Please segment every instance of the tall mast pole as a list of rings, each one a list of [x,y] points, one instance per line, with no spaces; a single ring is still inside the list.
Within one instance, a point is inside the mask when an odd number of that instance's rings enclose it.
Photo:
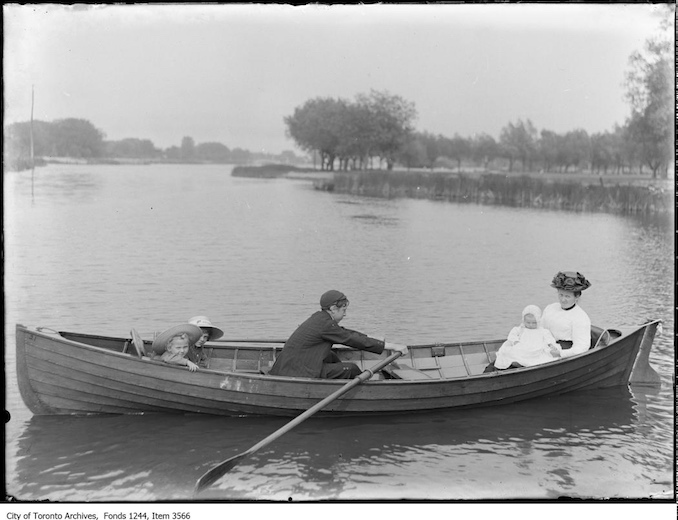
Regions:
[[[34,97],[34,85],[32,85],[31,100],[31,107],[30,130],[30,149],[31,171],[31,188],[32,200],[34,203],[34,171],[35,167],[34,154],[34,146],[33,123]]]
[[[30,129],[30,151],[31,165],[34,169],[34,146],[33,123],[34,101],[34,87],[32,84],[31,106]]]

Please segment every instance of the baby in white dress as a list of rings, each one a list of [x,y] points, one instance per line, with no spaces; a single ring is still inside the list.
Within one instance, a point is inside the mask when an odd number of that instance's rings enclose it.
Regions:
[[[549,330],[540,326],[541,310],[537,305],[528,305],[522,312],[522,324],[511,329],[507,339],[497,352],[497,356],[494,366],[498,369],[505,369],[510,367],[512,363],[527,367],[549,362],[560,358],[560,347]]]

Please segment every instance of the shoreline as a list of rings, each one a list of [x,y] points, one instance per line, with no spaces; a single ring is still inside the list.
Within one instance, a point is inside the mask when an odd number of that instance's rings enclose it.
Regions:
[[[515,174],[476,172],[471,174],[443,172],[424,173],[400,172],[359,172],[337,175],[328,183],[317,185],[315,189],[382,198],[410,198],[442,201],[577,211],[629,214],[670,214],[673,210],[674,189],[670,181],[640,177],[604,176],[587,174],[575,176],[563,174]]]
[[[550,172],[500,172],[495,170],[465,169],[459,172],[447,170],[411,170],[323,171],[311,166],[300,166],[285,164],[235,165],[231,163],[159,161],[129,159],[117,160],[93,160],[56,157],[44,157],[45,164],[98,165],[136,165],[169,164],[211,165],[220,164],[232,166],[231,176],[254,178],[281,178],[311,182],[315,190],[387,199],[400,198],[426,199],[435,201],[471,203],[572,211],[603,212],[622,214],[646,214],[669,215],[674,211],[674,186],[670,179],[653,179],[650,175],[628,174],[595,174],[588,172],[556,173]]]

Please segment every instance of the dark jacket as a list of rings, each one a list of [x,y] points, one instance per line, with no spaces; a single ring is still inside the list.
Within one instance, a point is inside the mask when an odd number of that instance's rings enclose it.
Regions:
[[[330,356],[333,344],[339,344],[380,354],[384,349],[384,342],[367,336],[359,332],[343,328],[325,311],[316,312],[297,328],[295,332],[290,336],[269,373],[275,375],[316,378],[320,377],[324,360]]]
[[[197,365],[204,368],[207,364],[207,355],[203,347],[198,348],[194,345],[190,345],[186,357],[191,361]]]

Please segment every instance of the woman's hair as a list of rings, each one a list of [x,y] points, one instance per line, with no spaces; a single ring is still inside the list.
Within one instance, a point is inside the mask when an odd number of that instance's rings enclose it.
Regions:
[[[568,292],[572,292],[573,295],[578,298],[581,297],[582,291],[578,290],[579,291],[572,291],[565,289],[558,289]]]

